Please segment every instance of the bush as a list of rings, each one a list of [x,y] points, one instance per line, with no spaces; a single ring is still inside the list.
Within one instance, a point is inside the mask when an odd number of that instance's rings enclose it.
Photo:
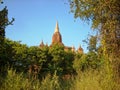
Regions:
[[[31,90],[32,89],[37,90],[39,82],[37,81],[39,80],[37,80],[33,82],[33,80],[29,80],[29,79],[24,77],[23,73],[19,73],[17,74],[15,70],[11,69],[9,69],[8,72],[7,76],[4,81],[1,87],[0,86],[0,90]]]
[[[56,71],[52,77],[49,73],[45,78],[44,77],[41,81],[38,79],[29,79],[22,73],[16,73],[16,71],[12,69],[8,69],[8,72],[6,78],[4,78],[0,77],[0,79],[2,83],[0,87],[0,90],[119,90],[120,86],[120,85],[116,83],[113,77],[113,74],[110,69],[109,69],[104,66],[104,68],[93,70],[95,69],[90,69],[83,72],[81,71],[78,72],[78,75],[72,77],[68,79],[62,79],[62,77],[56,75]]]

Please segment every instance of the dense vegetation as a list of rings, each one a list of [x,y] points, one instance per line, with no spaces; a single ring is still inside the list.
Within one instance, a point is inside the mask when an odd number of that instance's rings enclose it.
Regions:
[[[117,80],[119,84],[120,83],[119,79],[120,77],[120,54],[119,56],[120,50],[120,2],[117,0],[85,0],[70,0],[71,11],[74,13],[75,18],[79,18],[81,19],[92,23],[92,28],[96,30],[98,32],[98,36],[100,40],[100,44],[102,49],[104,58],[105,58],[106,62],[112,65],[112,69],[114,72],[114,77],[116,77],[116,82]]]
[[[8,13],[8,11],[6,7],[2,10],[0,12],[0,90],[81,90],[119,90],[120,86],[119,81],[120,79],[119,74],[119,66],[120,58],[118,54],[120,49],[119,46],[120,46],[119,39],[120,41],[119,34],[119,28],[117,29],[112,27],[117,27],[119,26],[118,21],[119,23],[119,20],[117,16],[119,15],[118,7],[119,5],[119,1],[113,0],[108,0],[110,1],[106,2],[103,0],[97,0],[93,2],[90,2],[93,0],[75,0],[73,1],[71,0],[71,4],[74,14],[75,12],[75,17],[79,17],[83,19],[91,20],[92,18],[93,22],[93,27],[97,29],[98,29],[98,35],[94,36],[90,36],[88,40],[87,39],[88,49],[89,51],[86,53],[80,54],[76,52],[69,51],[65,51],[63,46],[59,45],[56,44],[51,47],[45,46],[41,48],[37,46],[32,46],[28,47],[27,45],[19,43],[21,42],[19,41],[13,41],[6,38],[5,37],[5,27],[13,23],[14,19],[10,22],[7,17]],[[116,31],[117,33],[117,37],[113,37],[109,38],[108,36],[110,36],[115,33]],[[113,6],[110,5],[117,6],[113,8],[108,8]],[[117,11],[113,13],[112,9],[116,10]],[[99,8],[102,4],[104,8]],[[111,23],[117,23],[112,25],[111,27]],[[105,17],[103,13],[107,13],[106,14]],[[104,4],[104,3],[108,3],[109,4]],[[112,45],[111,47],[111,43],[113,43]]]
[[[28,47],[27,45],[21,44],[18,42],[7,39],[5,39],[6,53],[6,59],[4,59],[6,63],[5,68],[3,68],[5,73],[1,73],[0,80],[1,85],[0,89],[3,90],[31,90],[31,89],[36,90],[80,90],[78,89],[86,90],[90,89],[91,90],[118,90],[120,87],[120,85],[114,81],[112,69],[110,69],[111,66],[106,64],[105,61],[104,57],[102,56],[100,52],[101,52],[100,47],[99,48],[95,48],[96,46],[93,47],[93,43],[88,45],[89,52],[85,54],[81,54],[69,51],[64,51],[63,47],[58,45],[54,45],[53,47],[44,46],[46,47],[41,48],[34,46]],[[31,72],[30,69],[31,65],[33,67]],[[89,39],[93,39],[95,37],[91,36],[93,37]],[[8,65],[9,67],[6,66]]]

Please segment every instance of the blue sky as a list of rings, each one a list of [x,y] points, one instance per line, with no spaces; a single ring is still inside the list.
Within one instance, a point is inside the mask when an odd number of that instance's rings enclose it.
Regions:
[[[62,36],[62,40],[65,46],[75,46],[76,49],[81,45],[86,53],[86,50],[87,52],[85,43],[82,42],[82,40],[86,39],[88,35],[88,33],[92,31],[90,27],[87,23],[82,21],[79,19],[74,19],[74,17],[73,13],[69,13],[70,11],[70,7],[68,2],[67,1],[69,0],[4,0],[4,4],[2,5],[0,5],[0,9],[2,9],[6,5],[9,11],[9,18],[10,20],[13,16],[15,19],[16,20],[12,23],[15,25],[8,26],[6,29],[6,37],[16,41],[22,41],[22,43],[26,44],[29,46],[38,46],[43,39],[44,43],[48,43],[48,45],[50,45],[52,40],[52,35],[53,35],[56,23],[57,20],[59,24],[59,28]]]

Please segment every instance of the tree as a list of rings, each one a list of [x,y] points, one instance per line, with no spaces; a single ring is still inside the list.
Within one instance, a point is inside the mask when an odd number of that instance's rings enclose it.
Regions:
[[[5,51],[4,50],[5,46],[4,48],[4,44],[5,32],[5,27],[8,22],[8,20],[7,16],[8,12],[6,8],[4,8],[4,9],[0,11],[0,62],[3,60],[4,56],[3,55]]]
[[[37,52],[37,56],[38,60],[37,60],[40,67],[39,77],[40,75],[40,77],[44,77],[46,74],[50,73],[51,70],[50,69],[52,58],[51,54],[49,52],[49,47],[47,46],[43,46],[45,47],[39,48],[39,50]]]
[[[10,23],[11,25],[14,20],[13,18],[10,22],[8,19],[8,11],[6,6],[5,8],[3,8],[0,12],[0,63],[2,63],[0,66],[0,70],[1,72],[5,70],[1,68],[4,68],[5,64],[6,66],[8,62],[7,63],[6,57],[7,59],[6,53],[6,49],[4,41],[5,37],[5,30],[6,26],[10,25]],[[0,1],[1,4],[3,2],[1,1]]]
[[[64,56],[64,47],[63,46],[58,44],[54,44],[53,46],[52,44],[52,48],[51,46],[49,51],[50,55],[51,53],[52,59],[49,69],[50,68],[52,74],[55,74],[53,73],[57,71],[57,74],[60,75],[62,73],[63,69],[61,65],[61,64],[63,61],[65,57]]]
[[[86,39],[88,40],[83,40],[83,42],[84,42],[88,45],[87,48],[89,51],[90,52],[97,52],[97,50],[100,45],[98,44],[98,40],[97,35],[92,36],[94,35],[89,35],[91,36]]]
[[[63,75],[68,74],[75,74],[75,70],[73,69],[73,65],[75,54],[75,52],[69,51],[65,51],[64,54],[64,59],[61,64],[61,65],[63,69]]]
[[[117,0],[86,0],[70,0],[71,11],[74,13],[75,18],[81,17],[80,18],[83,20],[92,21],[92,28],[98,30],[99,34],[99,35],[101,38],[101,42],[103,50],[103,54],[106,58],[107,59],[112,63],[113,67],[113,71],[118,74],[120,71],[119,66],[120,68],[120,54],[119,56],[120,50],[120,2]],[[119,74],[118,76],[120,76]]]
[[[120,2],[117,0],[112,1],[114,0],[105,1],[107,0],[94,0],[96,1],[90,0],[71,0],[71,3],[70,1],[72,11],[74,14],[75,18],[79,17],[83,20],[90,20],[88,21],[92,20],[92,27],[95,29],[99,30],[99,32],[101,36],[101,40],[102,44],[104,44],[105,49],[103,50],[105,50],[105,54],[107,53],[115,57],[119,57],[118,52],[120,52],[120,42],[119,44],[120,40],[120,10],[119,12],[120,8]]]

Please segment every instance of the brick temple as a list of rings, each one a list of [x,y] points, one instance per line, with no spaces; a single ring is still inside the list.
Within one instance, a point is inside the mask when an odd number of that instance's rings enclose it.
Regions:
[[[52,37],[52,42],[50,46],[51,47],[53,46],[51,45],[58,44],[64,46],[64,50],[66,51],[70,50],[74,52],[76,52],[82,54],[83,53],[83,49],[80,45],[79,47],[76,51],[74,46],[70,47],[69,46],[65,46],[62,41],[62,36],[59,30],[59,26],[57,21],[56,24],[55,30]],[[42,41],[39,46],[41,48],[45,46],[44,42]]]

